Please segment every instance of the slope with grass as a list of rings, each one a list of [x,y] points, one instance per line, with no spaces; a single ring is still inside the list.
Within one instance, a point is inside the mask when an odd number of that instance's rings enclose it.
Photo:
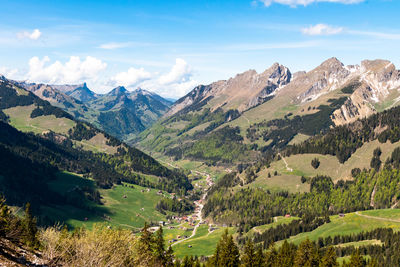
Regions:
[[[42,212],[44,219],[54,222],[66,223],[71,228],[86,226],[90,228],[95,223],[104,223],[108,225],[117,227],[128,228],[135,230],[139,230],[145,223],[162,221],[166,221],[166,215],[162,214],[155,208],[158,201],[162,198],[169,198],[172,196],[166,192],[162,192],[162,194],[157,194],[158,190],[143,187],[126,183],[114,186],[110,189],[98,189],[93,180],[87,179],[72,173],[65,172],[57,174],[56,179],[49,183],[49,188],[64,197],[71,199],[71,203],[74,197],[78,197],[81,200],[80,207],[69,205],[60,205],[42,206]],[[98,190],[101,198],[101,203],[96,203],[88,197],[80,197],[78,191],[88,188],[94,190]]]
[[[220,228],[213,231],[209,232],[207,224],[199,227],[197,231],[195,236],[180,243],[175,246],[174,245],[175,255],[180,258],[191,255],[198,256],[209,256],[213,254],[217,245],[218,241],[224,232],[226,228]],[[229,233],[232,234],[235,232],[235,228],[228,228]]]
[[[342,217],[336,215],[331,217],[331,222],[323,225],[311,232],[305,233],[290,237],[287,241],[299,244],[307,238],[315,242],[319,237],[325,238],[329,236],[332,237],[339,235],[349,235],[359,233],[363,231],[369,231],[378,228],[391,228],[396,231],[400,231],[400,209],[384,209],[382,210],[363,211],[358,213],[349,213]],[[370,217],[365,217],[361,215],[365,215]],[[397,222],[391,220],[398,220]],[[281,242],[277,243],[281,245]]]

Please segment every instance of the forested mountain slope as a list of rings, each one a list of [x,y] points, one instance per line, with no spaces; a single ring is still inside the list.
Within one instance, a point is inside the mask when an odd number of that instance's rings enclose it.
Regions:
[[[81,174],[94,179],[100,187],[110,187],[123,181],[168,190],[166,191],[183,193],[193,188],[184,174],[177,170],[171,170],[163,166],[151,157],[140,151],[121,142],[110,135],[86,123],[74,120],[71,115],[34,95],[3,78],[0,83],[1,145],[4,153],[15,158],[12,165],[16,168],[1,168],[3,180],[9,182],[10,186],[24,184],[14,180],[13,176],[26,179],[28,184],[34,183],[28,175],[19,175],[18,170],[19,164],[37,166],[32,168],[26,167],[26,171],[38,169],[44,171],[35,176],[39,181],[37,186],[47,182],[56,171],[64,170]],[[10,126],[7,122],[19,129],[27,133],[21,132]],[[149,180],[145,175],[153,175],[153,179]],[[31,186],[34,195],[36,186]],[[7,194],[11,194],[15,191],[11,190]],[[29,197],[28,193],[25,197]]]
[[[155,94],[139,88],[131,92],[122,87],[118,87],[106,94],[96,94],[87,87],[86,83],[79,85],[54,85],[40,84],[21,82],[13,82],[18,86],[24,88],[45,100],[69,113],[78,119],[86,121],[122,140],[128,141],[134,137],[139,133],[151,125],[167,111],[172,103]]]
[[[331,58],[309,72],[302,72],[292,75],[286,67],[276,64],[259,75],[254,71],[248,71],[226,81],[220,81],[207,85],[198,86],[187,95],[176,102],[162,120],[143,132],[136,141],[138,146],[146,150],[154,150],[177,159],[184,158],[203,161],[212,164],[224,164],[233,165],[243,161],[251,162],[267,151],[284,149],[289,143],[296,143],[316,134],[327,131],[331,126],[346,124],[399,104],[400,89],[400,79],[399,72],[391,62],[383,60],[365,60],[359,65],[344,66],[337,58]]]

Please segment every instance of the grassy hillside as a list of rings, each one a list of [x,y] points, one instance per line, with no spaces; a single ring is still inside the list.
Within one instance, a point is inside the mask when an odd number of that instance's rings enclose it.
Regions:
[[[376,148],[380,148],[382,152],[381,161],[384,162],[390,156],[394,149],[400,145],[400,142],[393,143],[387,142],[382,144],[375,140],[366,143],[353,154],[346,162],[342,163],[334,156],[317,154],[316,153],[292,155],[271,163],[269,168],[264,168],[257,174],[258,178],[249,185],[256,187],[260,186],[264,188],[273,189],[283,189],[295,192],[307,190],[307,186],[300,182],[301,176],[311,177],[318,175],[326,175],[332,177],[334,181],[352,179],[351,170],[355,168],[366,169],[370,169],[370,163],[373,156],[373,152]],[[311,166],[311,161],[316,158],[320,161],[320,166],[316,169]],[[278,172],[278,176],[273,175],[276,170]],[[268,172],[271,176],[269,179]]]
[[[323,225],[311,232],[299,234],[288,239],[288,241],[298,244],[307,239],[314,241],[321,237],[324,238],[329,236],[332,237],[339,235],[347,235],[359,233],[363,231],[369,231],[378,228],[393,228],[396,232],[400,230],[400,209],[384,209],[382,210],[375,210],[352,213],[347,214],[342,218],[337,215],[331,217],[331,222]],[[278,245],[282,243],[283,242],[279,242]]]
[[[73,228],[83,226],[90,227],[95,223],[102,222],[112,226],[136,229],[142,228],[145,222],[166,220],[165,216],[155,209],[157,202],[164,197],[170,197],[169,193],[163,192],[162,196],[157,194],[158,190],[151,189],[130,184],[117,185],[110,189],[103,189],[99,190],[102,205],[98,204],[85,198],[81,199],[83,202],[81,208],[68,205],[64,205],[46,206],[42,207],[42,212],[48,220],[63,222]],[[63,196],[69,196],[80,188],[89,187],[96,190],[95,181],[83,178],[75,174],[64,172],[58,174],[56,180],[49,182],[49,188],[54,191]]]
[[[203,225],[198,228],[195,236],[176,245],[172,247],[175,251],[175,255],[181,258],[185,256],[195,255],[200,256],[208,256],[212,255],[215,251],[216,246],[218,241],[222,235],[226,228],[222,228],[209,232],[207,225]],[[228,228],[230,234],[233,234],[235,232],[235,228]]]
[[[50,115],[31,118],[31,114],[35,107],[33,104],[28,106],[21,106],[4,109],[3,112],[9,117],[11,125],[20,130],[26,132],[33,132],[39,134],[50,130],[51,131],[64,134],[67,134],[70,129],[75,126],[76,123],[72,120],[68,118],[58,118],[54,115]]]

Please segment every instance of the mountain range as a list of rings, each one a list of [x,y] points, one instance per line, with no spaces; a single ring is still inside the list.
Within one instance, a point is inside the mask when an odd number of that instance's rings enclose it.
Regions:
[[[160,118],[169,108],[171,102],[155,94],[140,88],[131,92],[123,87],[118,87],[106,94],[97,94],[90,90],[85,83],[78,85],[54,85],[40,84],[21,82],[14,82],[18,85],[32,92],[41,98],[48,101],[53,105],[61,108],[78,119],[86,121],[122,140],[128,141]]]
[[[281,245],[276,254],[291,248],[291,256],[286,255],[281,259],[292,258],[305,246],[318,248],[318,261],[325,262],[326,250],[332,249],[332,263],[336,262],[336,254],[345,257],[355,253],[354,242],[361,242],[365,256],[382,259],[387,250],[396,250],[398,241],[400,236],[393,230],[399,230],[400,138],[400,73],[391,62],[383,60],[366,60],[357,65],[346,66],[334,57],[310,71],[292,73],[286,66],[276,63],[261,73],[250,70],[229,79],[198,86],[173,104],[157,95],[142,89],[130,91],[120,85],[106,94],[95,94],[85,85],[48,85],[12,81],[0,75],[0,193],[6,197],[7,203],[0,199],[0,208],[4,212],[6,203],[15,207],[15,214],[26,202],[30,203],[39,225],[45,227],[60,222],[71,228],[86,227],[97,236],[102,230],[93,224],[107,225],[103,230],[113,234],[116,229],[129,228],[129,235],[140,232],[164,247],[166,241],[174,246],[161,254],[175,253],[176,258],[188,255],[215,255],[201,260],[211,264],[225,242],[240,247],[246,257],[254,241],[260,256],[267,255],[275,243]],[[24,238],[28,229],[23,228],[17,239],[7,236],[15,233],[10,227],[0,237],[0,242],[10,248],[17,244],[30,245]],[[154,231],[159,225],[168,224],[163,235],[160,230],[153,239],[145,223],[151,223]],[[10,226],[19,218],[6,212],[2,215]],[[49,241],[45,235],[38,235],[38,242],[45,246]],[[0,261],[17,259],[0,252]],[[47,233],[60,233],[59,229],[49,227]],[[63,254],[56,259],[66,262],[68,258]],[[50,262],[56,258],[50,256],[41,262]],[[27,211],[24,220],[33,217]],[[399,262],[391,259],[386,257],[385,262]],[[278,259],[274,266],[282,266]],[[139,244],[145,240],[138,236]]]
[[[200,85],[174,103],[164,117],[151,127],[141,133],[136,144],[143,149],[159,151],[168,155],[212,162],[215,155],[221,156],[219,163],[233,163],[243,160],[243,152],[246,156],[246,161],[252,161],[260,152],[275,148],[281,148],[290,143],[302,140],[336,125],[343,125],[395,106],[399,104],[400,96],[400,73],[390,61],[382,60],[365,60],[359,65],[346,66],[336,58],[330,58],[311,71],[292,74],[288,68],[277,63],[259,74],[254,70],[247,71],[227,80],[222,80],[206,85]],[[299,127],[285,132],[281,129],[297,123]],[[222,143],[221,138],[226,138],[228,133],[232,138]],[[223,159],[228,151],[234,154]],[[209,140],[215,140],[214,145],[210,144]],[[185,151],[181,151],[182,143]]]

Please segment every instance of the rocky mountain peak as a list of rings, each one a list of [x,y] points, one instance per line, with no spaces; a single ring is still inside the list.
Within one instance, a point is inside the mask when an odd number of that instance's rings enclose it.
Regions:
[[[86,83],[83,83],[83,84],[72,91],[67,92],[66,94],[70,96],[83,102],[87,102],[97,98],[96,94],[88,88]]]
[[[320,66],[320,67],[330,69],[340,68],[344,66],[344,64],[339,60],[335,57],[332,57],[324,61]]]
[[[114,96],[118,96],[126,94],[129,91],[123,86],[119,86],[115,88],[110,91],[107,95]]]

